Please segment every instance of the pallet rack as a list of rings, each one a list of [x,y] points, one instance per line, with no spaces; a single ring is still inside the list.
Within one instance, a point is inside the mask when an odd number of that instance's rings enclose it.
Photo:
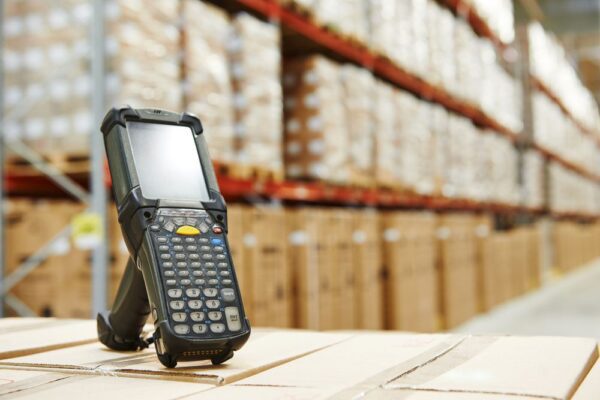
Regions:
[[[364,46],[316,24],[304,14],[275,0],[228,0],[212,1],[222,7],[248,11],[280,24],[285,35],[291,35],[297,38],[307,47],[368,69],[375,75],[426,100],[439,104],[449,110],[472,120],[474,124],[493,130],[517,145],[520,134],[509,129],[473,105],[455,98],[444,90],[398,67],[385,57],[371,52]],[[344,187],[313,182],[238,179],[218,173],[218,178],[223,193],[227,199],[265,199],[298,203],[421,209],[444,211],[490,212],[503,215],[549,216],[560,219],[566,218],[584,221],[596,219],[597,215],[582,213],[556,213],[540,208],[531,208],[506,204],[436,196],[426,196],[386,189]],[[21,176],[14,174],[2,174],[6,190],[0,190],[0,202],[7,193],[47,195],[59,195],[66,193],[89,204],[90,210],[100,216],[104,232],[106,232],[106,184],[103,148],[100,135],[91,135],[90,174],[65,174],[47,163],[22,143],[11,143],[10,147],[43,174],[39,176]],[[104,90],[103,1],[91,0],[94,5],[94,21],[90,33],[93,45],[92,70],[94,93],[92,98],[93,126],[98,126],[104,112]],[[8,277],[3,277],[0,267],[0,304],[5,302],[22,315],[32,314],[25,305],[7,293],[11,287],[39,265],[47,255],[51,243],[40,250]],[[106,303],[107,240],[103,240],[93,252],[93,312],[103,309]],[[500,51],[507,48],[470,6],[461,0],[439,0],[456,14],[463,15],[477,34],[490,40]],[[551,152],[535,146],[546,157],[596,182],[600,182],[599,177]],[[69,235],[70,230],[67,226],[53,241]],[[3,261],[3,242],[0,242],[0,261]],[[2,221],[0,217],[0,234],[4,233]],[[0,146],[3,137],[0,123]],[[87,184],[90,188],[89,194],[84,188]],[[4,161],[0,153],[0,165]]]

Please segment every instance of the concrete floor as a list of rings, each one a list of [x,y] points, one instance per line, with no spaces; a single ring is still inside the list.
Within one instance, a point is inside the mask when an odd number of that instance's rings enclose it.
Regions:
[[[455,332],[497,334],[536,335],[577,336],[593,337],[600,340],[600,260],[596,260],[580,269],[545,284],[543,288],[532,293],[513,300],[487,313],[477,317],[456,329]]]

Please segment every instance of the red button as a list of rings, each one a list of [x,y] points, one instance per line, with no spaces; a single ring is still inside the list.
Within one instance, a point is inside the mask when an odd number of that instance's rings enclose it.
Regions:
[[[216,234],[221,234],[223,231],[222,227],[218,225],[214,225],[212,228],[213,233]]]

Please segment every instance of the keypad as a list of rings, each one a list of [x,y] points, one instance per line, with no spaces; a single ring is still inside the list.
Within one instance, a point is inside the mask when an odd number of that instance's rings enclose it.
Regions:
[[[239,332],[242,328],[238,297],[233,285],[231,266],[222,228],[214,223],[203,210],[184,210],[160,209],[155,223],[150,230],[155,242],[165,289],[170,321],[173,331],[179,335],[206,335],[211,338],[214,333]]]

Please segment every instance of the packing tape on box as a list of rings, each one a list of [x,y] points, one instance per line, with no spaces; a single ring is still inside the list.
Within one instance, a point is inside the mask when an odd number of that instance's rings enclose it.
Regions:
[[[49,373],[18,381],[11,381],[8,383],[3,383],[4,380],[0,379],[0,395],[4,399],[16,399],[28,395],[39,394],[49,389],[49,385],[53,387],[69,384],[77,380],[82,380],[94,378],[94,375],[75,375],[69,376],[63,373],[49,372]]]

